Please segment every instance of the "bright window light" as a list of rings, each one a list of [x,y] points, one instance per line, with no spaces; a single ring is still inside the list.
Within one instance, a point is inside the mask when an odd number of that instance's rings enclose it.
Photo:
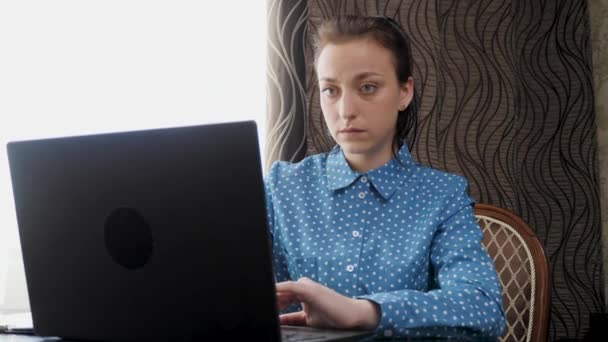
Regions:
[[[265,114],[265,72],[266,30],[265,1],[238,0],[226,1],[140,1],[114,0],[92,1],[23,1],[0,1],[0,199],[0,310],[20,310],[28,307],[5,144],[12,140],[192,125],[205,123],[250,120],[257,121],[259,137],[263,137]]]

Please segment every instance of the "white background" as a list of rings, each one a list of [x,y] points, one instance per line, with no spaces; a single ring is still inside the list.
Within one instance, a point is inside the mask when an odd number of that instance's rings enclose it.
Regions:
[[[265,113],[265,58],[266,44],[265,1],[258,0],[204,1],[131,1],[127,0],[81,1],[0,1],[0,281],[0,310],[24,309],[28,307],[5,145],[7,141],[34,138],[95,133],[253,119],[258,122],[259,134],[263,137]]]

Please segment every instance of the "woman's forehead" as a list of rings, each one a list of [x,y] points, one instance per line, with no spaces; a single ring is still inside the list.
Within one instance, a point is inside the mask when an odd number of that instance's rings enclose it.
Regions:
[[[382,77],[395,73],[395,67],[391,52],[378,43],[370,39],[360,39],[336,44],[330,42],[324,46],[319,56],[316,68],[319,80],[337,80],[345,78],[350,79],[375,76]]]

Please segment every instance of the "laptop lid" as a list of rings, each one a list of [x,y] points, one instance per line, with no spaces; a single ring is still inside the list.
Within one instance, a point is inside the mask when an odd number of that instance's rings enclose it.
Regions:
[[[256,126],[254,121],[14,142],[7,145],[22,250],[34,326],[38,335],[97,340],[155,340],[242,339],[276,341],[280,340]]]

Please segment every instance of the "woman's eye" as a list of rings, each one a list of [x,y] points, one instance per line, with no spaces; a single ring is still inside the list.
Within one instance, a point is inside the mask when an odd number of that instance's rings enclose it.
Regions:
[[[377,86],[373,84],[366,84],[361,87],[361,91],[365,94],[370,94],[375,92],[377,88]]]
[[[333,96],[335,93],[335,89],[331,88],[324,88],[320,91],[327,96]]]

